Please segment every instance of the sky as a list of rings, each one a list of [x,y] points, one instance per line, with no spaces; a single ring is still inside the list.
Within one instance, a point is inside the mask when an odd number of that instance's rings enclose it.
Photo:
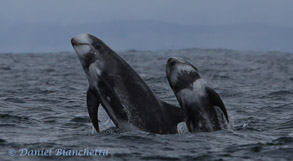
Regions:
[[[66,26],[67,28],[74,25],[96,24],[133,21],[136,22],[162,22],[176,25],[189,26],[210,26],[215,27],[219,26],[244,25],[260,25],[274,27],[278,30],[293,28],[293,23],[292,19],[293,11],[293,0],[223,0],[219,1],[213,0],[81,0],[0,0],[0,23],[1,21],[0,31],[0,52],[15,52],[41,51],[42,47],[35,50],[31,47],[28,49],[15,46],[11,47],[10,43],[14,43],[15,39],[18,35],[13,27],[17,26],[20,28],[24,25]],[[237,48],[237,46],[229,45],[220,45],[209,40],[210,45],[202,45],[208,47]],[[293,48],[287,47],[276,47],[276,50],[293,51]],[[282,35],[290,35],[293,33],[283,33],[275,37],[282,37]],[[136,47],[128,45],[124,49]],[[8,33],[14,38],[7,38]],[[139,48],[141,49],[148,49],[147,46]],[[44,51],[50,50],[50,47],[48,46]],[[241,49],[250,49],[248,45],[246,48],[238,48]],[[125,31],[131,34],[131,30]],[[106,33],[112,31],[100,31]],[[63,50],[69,50],[67,46]],[[274,48],[268,48],[268,50],[274,50]],[[252,46],[251,49],[258,49]],[[30,36],[36,34],[32,32]],[[260,49],[265,51],[265,47]],[[26,35],[21,38],[24,40]],[[118,41],[113,40],[114,44]],[[202,46],[193,46],[197,48]],[[272,46],[268,43],[268,47]],[[62,50],[60,46],[58,50]],[[111,44],[111,39],[108,40]],[[175,39],[177,37],[170,37]],[[7,46],[2,46],[4,44]]]

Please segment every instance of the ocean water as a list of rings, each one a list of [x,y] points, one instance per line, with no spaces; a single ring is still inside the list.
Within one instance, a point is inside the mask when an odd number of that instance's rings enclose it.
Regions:
[[[93,129],[88,114],[85,101],[88,83],[79,61],[75,53],[4,54],[0,54],[0,161],[13,160],[95,160],[214,160],[293,160],[293,54],[277,52],[261,52],[239,51],[220,49],[184,49],[186,50],[155,51],[127,51],[119,53],[135,70],[146,82],[154,92],[158,98],[173,104],[178,104],[175,97],[168,84],[165,73],[165,67],[167,59],[172,56],[182,57],[196,66],[204,79],[217,91],[225,103],[232,125],[231,129],[212,132],[189,133],[183,130],[180,134],[170,135],[160,135],[143,132],[120,132],[109,119],[103,110],[99,111],[99,116],[102,133],[98,135]],[[48,151],[53,150],[45,157],[40,151]],[[98,149],[99,153],[92,153]]]

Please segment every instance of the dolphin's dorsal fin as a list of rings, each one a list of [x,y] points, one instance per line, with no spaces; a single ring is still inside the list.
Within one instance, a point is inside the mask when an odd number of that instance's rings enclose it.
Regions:
[[[217,106],[221,109],[225,116],[225,119],[226,117],[228,124],[229,122],[227,111],[223,102],[221,98],[212,88],[206,87],[206,91],[209,96],[210,101],[216,106]]]

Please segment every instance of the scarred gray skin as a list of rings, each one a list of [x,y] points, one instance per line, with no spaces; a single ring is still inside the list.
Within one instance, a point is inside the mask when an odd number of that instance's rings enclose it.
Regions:
[[[98,118],[97,114],[100,103],[116,126],[125,131],[129,131],[140,130],[153,133],[162,134],[170,134],[177,133],[177,123],[184,121],[184,116],[180,108],[168,104],[157,99],[154,94],[136,72],[119,56],[103,42],[94,36],[87,34],[81,34],[71,39],[72,46],[76,52],[84,70],[89,83],[89,87],[87,93],[87,106],[91,120],[97,132],[100,133],[98,122]]]
[[[219,95],[211,88],[207,84],[201,77],[197,69],[191,64],[185,60],[181,58],[174,58],[176,57],[168,59],[166,67],[166,72],[167,78],[172,89],[175,94],[180,105],[185,115],[186,119],[186,123],[187,127],[190,132],[210,131],[219,130],[227,127],[229,121],[227,112],[225,107]]]

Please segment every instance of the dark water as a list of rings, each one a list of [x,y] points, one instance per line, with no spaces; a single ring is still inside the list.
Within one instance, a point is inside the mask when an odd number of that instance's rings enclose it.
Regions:
[[[102,110],[100,114],[102,134],[96,134],[93,130],[89,119],[85,102],[85,98],[87,87],[87,80],[75,53],[29,54],[0,54],[0,148],[0,160],[55,160],[59,159],[72,160],[293,160],[293,54],[274,52],[267,53],[249,52],[241,52],[220,49],[210,50],[191,49],[193,50],[161,51],[156,52],[138,51],[121,52],[121,56],[138,72],[160,99],[177,105],[175,97],[168,84],[165,74],[165,66],[167,59],[171,56],[183,57],[196,66],[207,81],[221,96],[225,104],[233,126],[233,130],[225,130],[207,133],[186,133],[171,135],[158,135],[146,133],[123,133],[116,129]],[[55,149],[76,150],[82,150],[86,148],[103,150],[105,155],[84,157],[67,154],[69,156],[55,156],[53,152],[50,156],[20,156],[20,149],[26,149],[30,150]],[[9,149],[15,149],[17,153],[13,156],[8,155]],[[105,156],[107,150],[109,156]]]

